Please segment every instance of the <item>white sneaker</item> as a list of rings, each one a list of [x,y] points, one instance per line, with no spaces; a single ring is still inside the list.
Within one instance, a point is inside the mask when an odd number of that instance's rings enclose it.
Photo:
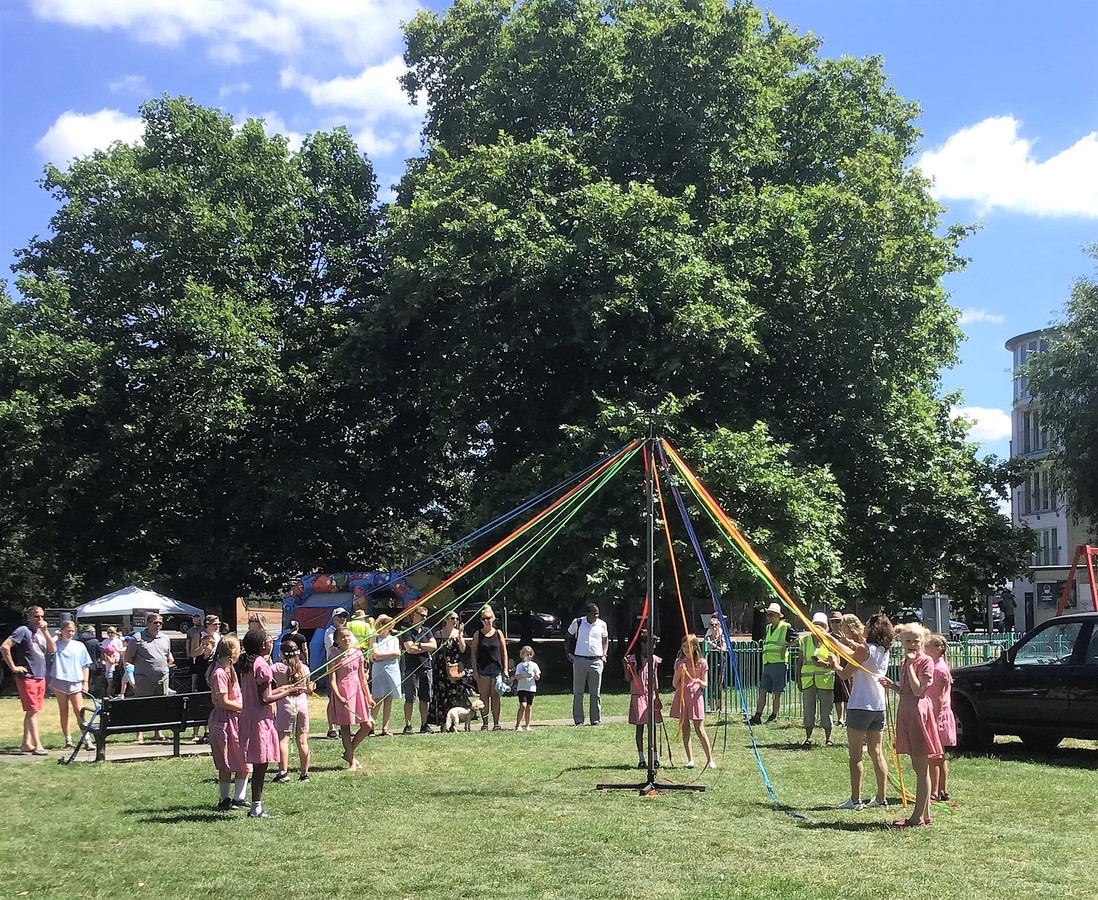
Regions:
[[[707,768],[710,769],[716,769],[717,767],[715,760],[710,760],[707,764]]]
[[[864,808],[864,804],[859,800],[854,800],[853,798],[849,798],[837,807],[844,810],[860,810]]]
[[[889,805],[887,799],[878,802],[875,798],[863,804],[864,808],[887,808]]]
[[[688,760],[685,764],[685,768],[690,769],[694,769],[695,767],[695,762],[692,760]]]

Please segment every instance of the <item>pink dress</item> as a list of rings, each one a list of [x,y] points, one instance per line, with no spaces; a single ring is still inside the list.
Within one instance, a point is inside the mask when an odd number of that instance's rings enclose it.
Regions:
[[[628,718],[629,724],[636,725],[647,724],[648,706],[648,659],[639,660],[635,654],[626,658],[636,674],[635,678],[630,680],[630,704]],[[654,722],[662,723],[662,708],[658,694],[658,679],[654,686],[655,705]],[[653,659],[658,673],[658,665],[663,661],[656,655]]]
[[[701,721],[705,718],[704,688],[708,673],[708,663],[703,659],[698,660],[693,667],[693,676],[702,680],[702,684],[696,685],[690,683],[691,671],[686,668],[686,658],[681,656],[676,659],[675,666],[676,676],[683,669],[680,686],[676,689],[671,709],[671,717],[678,720],[691,721]]]
[[[930,657],[920,651],[915,658],[913,665],[920,681],[928,686],[921,698],[915,698],[908,681],[908,668],[904,665],[901,670],[900,699],[897,715],[894,745],[896,752],[937,759],[944,756],[934,712],[932,696],[935,690],[933,682],[934,666]]]
[[[245,759],[253,765],[275,763],[280,761],[279,739],[274,720],[274,703],[263,703],[260,699],[261,693],[266,693],[273,680],[270,666],[266,659],[260,657],[255,660],[251,672],[246,672],[241,679],[243,707],[240,717],[240,733]]]
[[[239,722],[239,713],[215,706],[212,711],[208,720],[208,736],[212,759],[216,769],[222,771],[245,772],[248,768],[240,741]],[[210,686],[213,693],[224,695],[231,702],[241,702],[241,690],[239,682],[229,670],[220,664],[213,668]]]
[[[952,708],[951,698],[952,688],[952,675],[948,662],[942,657],[934,661],[934,680],[931,689],[933,707],[940,740],[943,748],[956,746],[957,740],[956,720]]]
[[[341,657],[331,676],[335,681],[339,693],[347,703],[339,702],[334,696],[330,697],[329,702],[332,723],[336,725],[353,725],[372,722],[372,718],[363,692],[359,675],[363,660],[362,650],[354,649]]]
[[[289,695],[275,703],[275,726],[280,735],[295,731],[300,734],[308,733],[310,725],[308,701],[308,694]],[[288,666],[284,663],[280,662],[271,666],[273,683],[277,688],[287,685],[292,681]]]

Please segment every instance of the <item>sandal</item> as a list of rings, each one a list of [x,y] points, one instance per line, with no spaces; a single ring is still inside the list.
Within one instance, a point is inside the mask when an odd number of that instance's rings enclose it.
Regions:
[[[911,827],[928,826],[932,824],[932,821],[930,817],[926,817],[917,821],[913,821],[910,819],[903,819],[893,822],[893,826],[899,828]]]
[[[825,747],[833,747],[834,745],[833,741],[830,738],[825,740]]]
[[[806,749],[811,749],[813,745],[812,741],[810,739],[806,739],[801,745],[801,748]]]

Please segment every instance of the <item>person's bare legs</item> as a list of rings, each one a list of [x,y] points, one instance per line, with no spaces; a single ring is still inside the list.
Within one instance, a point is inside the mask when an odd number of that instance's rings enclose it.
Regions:
[[[58,704],[60,724],[64,740],[67,746],[71,742],[69,715],[69,695],[58,692],[54,694]]]
[[[687,766],[693,765],[693,758],[691,750],[691,736],[690,723],[683,719],[681,726],[685,757]]]
[[[713,762],[712,746],[705,727],[704,720],[696,720],[693,724],[706,755],[707,766],[711,766]]]
[[[863,747],[867,739],[867,733],[856,730],[848,730],[848,749],[851,792],[851,799],[856,803],[860,802],[861,786],[863,775]]]
[[[876,799],[878,803],[884,803],[886,799],[888,767],[883,745],[883,731],[868,731],[865,735],[869,755],[875,771],[877,788]]]

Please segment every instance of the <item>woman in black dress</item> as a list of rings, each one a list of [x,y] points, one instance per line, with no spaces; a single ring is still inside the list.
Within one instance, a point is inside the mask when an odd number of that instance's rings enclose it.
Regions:
[[[473,635],[471,653],[474,675],[480,697],[486,709],[491,709],[493,721],[493,730],[502,730],[499,721],[501,702],[497,686],[497,679],[501,674],[506,676],[509,672],[506,639],[502,631],[495,627],[495,616],[491,606],[486,606],[480,611],[481,626]],[[487,730],[488,726],[486,719],[481,730]]]
[[[450,677],[451,667],[456,665],[464,677],[466,669],[465,658],[466,642],[457,613],[452,611],[436,632],[436,640],[439,648],[434,657],[434,669],[431,717],[436,725],[444,725],[448,710],[456,706],[465,707],[468,702],[468,688],[463,677],[456,681]]]

